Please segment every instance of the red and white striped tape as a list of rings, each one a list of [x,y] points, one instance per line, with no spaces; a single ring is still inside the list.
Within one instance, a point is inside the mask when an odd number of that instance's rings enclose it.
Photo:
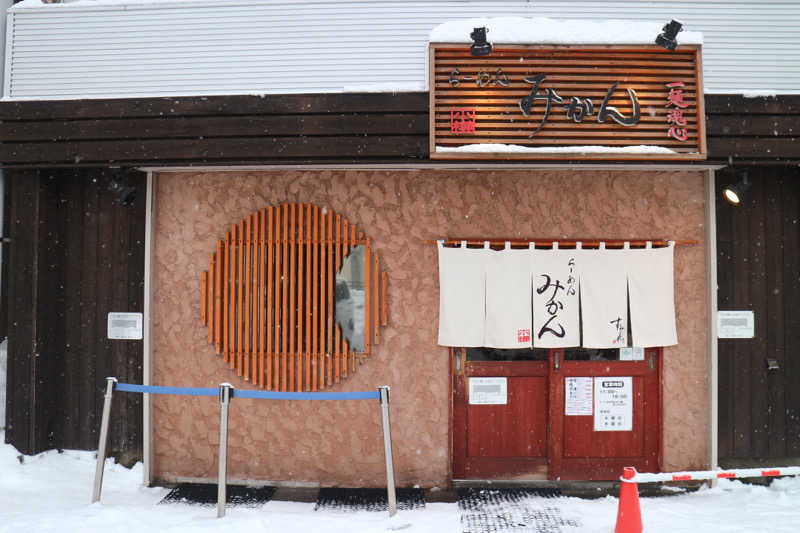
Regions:
[[[631,476],[628,468],[621,479],[622,481],[635,483],[643,483],[696,480],[723,479],[784,476],[795,475],[800,475],[800,466],[790,466],[792,467],[759,468],[705,471],[690,471],[666,473],[640,473],[631,468],[633,475]]]

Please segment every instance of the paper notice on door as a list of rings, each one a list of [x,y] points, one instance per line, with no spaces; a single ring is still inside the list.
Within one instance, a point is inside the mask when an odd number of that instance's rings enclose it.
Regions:
[[[595,407],[594,422],[594,431],[632,431],[632,406],[633,402],[632,385],[632,377],[594,377],[594,397]]]
[[[567,377],[565,380],[565,416],[591,416],[593,413],[593,377]]]
[[[507,378],[503,377],[493,377],[489,378],[469,378],[469,404],[474,405],[502,405],[507,404]]]
[[[644,347],[628,347],[624,348],[619,348],[619,360],[639,361],[643,361],[645,359],[644,354]]]

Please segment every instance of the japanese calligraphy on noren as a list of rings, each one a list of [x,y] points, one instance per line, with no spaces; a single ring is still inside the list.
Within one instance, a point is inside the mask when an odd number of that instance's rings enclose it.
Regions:
[[[702,111],[702,82],[698,75],[700,58],[698,46],[686,45],[671,51],[655,46],[588,46],[502,45],[495,43],[492,54],[472,58],[468,46],[453,44],[431,44],[431,157],[441,159],[486,159],[485,153],[503,153],[491,159],[576,159],[705,160],[704,119]],[[531,331],[534,339],[539,331]]]

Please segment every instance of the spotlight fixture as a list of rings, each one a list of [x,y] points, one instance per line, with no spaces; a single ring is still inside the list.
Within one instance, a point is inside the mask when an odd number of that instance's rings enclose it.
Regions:
[[[122,206],[129,206],[134,203],[136,196],[136,187],[124,185],[115,179],[112,179],[108,185],[107,189],[114,194],[117,202]]]
[[[726,186],[723,190],[723,195],[728,202],[733,205],[740,205],[744,197],[744,193],[750,188],[751,184],[748,180],[748,176],[747,173],[742,173],[742,179],[738,183]]]
[[[673,19],[662,28],[662,33],[656,37],[655,43],[669,50],[674,50],[677,46],[677,35],[682,29],[682,23]]]
[[[481,27],[477,28],[474,28],[469,37],[474,41],[470,47],[471,56],[483,56],[491,54],[492,50],[492,46],[489,42],[488,44],[486,35],[488,31],[486,27]]]

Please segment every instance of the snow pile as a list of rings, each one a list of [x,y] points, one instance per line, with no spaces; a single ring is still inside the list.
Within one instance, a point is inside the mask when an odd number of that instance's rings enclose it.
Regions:
[[[436,153],[443,153],[452,152],[459,153],[562,153],[566,154],[575,153],[583,154],[588,153],[631,154],[672,154],[677,153],[670,149],[659,146],[641,145],[617,147],[611,146],[568,146],[546,147],[532,147],[519,145],[498,143],[488,143],[484,144],[474,144],[455,147],[436,146]]]
[[[545,18],[499,17],[472,19],[446,22],[434,28],[430,34],[430,43],[471,43],[470,33],[477,27],[484,27],[488,28],[487,41],[497,44],[654,44],[656,36],[662,32],[664,22],[647,22],[627,20],[590,21],[586,20],[560,20]],[[702,44],[703,39],[702,33],[693,31],[682,31],[677,35],[678,44]]]
[[[0,532],[65,532],[130,533],[167,531],[172,532],[296,532],[333,533],[406,531],[410,533],[459,533],[461,528],[459,509],[456,503],[428,503],[424,509],[401,512],[392,520],[383,512],[314,511],[314,503],[271,501],[257,508],[229,507],[225,519],[216,519],[216,507],[181,504],[157,505],[169,489],[142,487],[142,464],[130,470],[107,460],[101,502],[90,504],[95,462],[94,453],[81,451],[49,452],[22,458],[13,447],[0,443]],[[800,523],[800,478],[776,479],[770,487],[747,485],[735,480],[721,480],[718,488],[660,498],[642,498],[641,507],[645,530],[649,532],[692,533],[703,531],[795,533]],[[614,530],[618,501],[611,496],[594,500],[571,498],[533,498],[527,503],[534,508],[558,508],[561,515],[573,519],[578,526],[561,526],[560,532],[608,533]],[[0,442],[6,436],[0,431]]]

